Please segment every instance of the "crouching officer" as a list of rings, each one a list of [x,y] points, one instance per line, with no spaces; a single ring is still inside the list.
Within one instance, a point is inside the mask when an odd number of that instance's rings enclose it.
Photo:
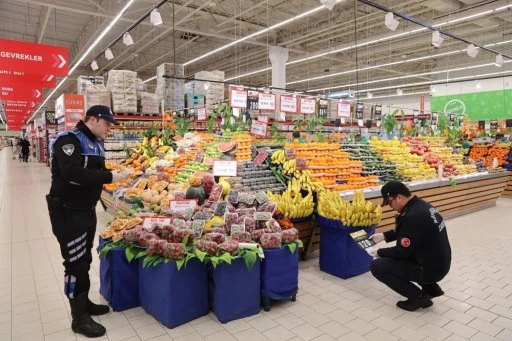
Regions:
[[[72,314],[72,330],[76,333],[80,333],[88,337],[96,337],[104,335],[106,331],[104,327],[93,320],[90,315],[101,315],[109,312],[109,307],[105,305],[96,305],[89,300],[88,295],[90,286],[89,271],[92,260],[92,250],[96,227],[96,215],[95,208],[101,194],[103,184],[119,181],[128,177],[130,173],[111,172],[105,169],[105,152],[99,140],[106,138],[110,130],[112,124],[119,124],[114,118],[109,107],[98,105],[91,107],[87,112],[84,121],[80,121],[72,130],[61,133],[51,147],[52,161],[51,167],[52,181],[49,195],[46,196],[53,234],[57,237],[64,261],[65,275],[64,291],[69,300]]]
[[[398,307],[407,311],[411,311],[432,306],[432,298],[445,294],[437,283],[445,277],[449,271],[451,263],[451,249],[444,220],[440,214],[432,205],[412,194],[403,183],[393,180],[382,187],[383,206],[388,204],[394,210],[398,212],[396,219],[396,229],[382,233],[377,233],[370,237],[377,243],[383,241],[390,242],[396,240],[396,246],[388,248],[378,248],[379,245],[374,246],[369,253],[377,258],[371,263],[371,271],[375,278],[382,282],[399,294],[407,298],[407,300],[397,302]],[[417,287],[413,282],[418,283],[422,288]]]

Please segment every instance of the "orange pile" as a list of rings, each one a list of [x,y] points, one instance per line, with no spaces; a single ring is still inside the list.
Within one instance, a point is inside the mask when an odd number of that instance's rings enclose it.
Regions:
[[[502,146],[494,145],[488,149],[488,153],[485,162],[486,166],[492,166],[494,156],[495,157],[496,157],[498,161],[498,165],[501,166],[504,164],[504,157],[509,153],[510,149],[508,146]]]
[[[471,149],[469,156],[472,160],[476,161],[483,157],[485,157],[488,153],[488,147],[486,146],[473,146]]]

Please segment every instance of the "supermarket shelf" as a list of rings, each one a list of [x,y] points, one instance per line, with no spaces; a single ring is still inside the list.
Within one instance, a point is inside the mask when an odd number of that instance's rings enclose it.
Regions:
[[[151,127],[149,126],[116,126],[112,128],[115,129],[124,129],[122,130],[129,129],[147,129]],[[161,126],[153,126],[156,128],[161,128]]]
[[[125,120],[144,121],[160,121],[162,120],[162,116],[142,116],[130,115],[132,116],[124,115],[114,115],[114,118],[117,120]]]

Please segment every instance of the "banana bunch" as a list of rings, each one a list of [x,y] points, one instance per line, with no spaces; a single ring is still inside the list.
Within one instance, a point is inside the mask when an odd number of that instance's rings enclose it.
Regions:
[[[158,147],[157,152],[160,153],[160,152],[163,153],[167,153],[171,148],[170,146],[166,146],[160,145],[162,146]]]
[[[288,160],[283,163],[283,174],[294,174],[297,169],[296,162],[295,158],[291,160]]]
[[[271,159],[272,163],[277,164],[284,164],[286,160],[286,157],[284,149],[279,149],[275,151],[274,152],[271,157]]]
[[[340,220],[344,226],[357,227],[365,227],[375,225],[381,220],[382,214],[382,208],[380,205],[376,205],[369,201],[366,201],[362,192],[356,191],[354,194],[352,202],[346,200],[342,200],[339,194],[334,192],[326,192],[319,195],[318,211],[320,215],[330,219]]]
[[[311,179],[312,174],[311,170],[296,170],[293,174],[294,178],[298,181],[303,189],[314,192],[320,192],[325,191],[325,189],[323,185],[320,181],[312,181],[312,177]]]
[[[277,207],[287,218],[301,218],[309,216],[314,212],[314,206],[312,192],[310,192],[303,198],[300,192],[300,185],[295,178],[289,182],[287,190],[280,195],[267,192],[270,200],[277,203]]]

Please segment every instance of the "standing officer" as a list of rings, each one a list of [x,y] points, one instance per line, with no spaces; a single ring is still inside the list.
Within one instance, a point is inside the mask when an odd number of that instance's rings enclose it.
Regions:
[[[368,252],[373,256],[378,257],[371,263],[371,271],[373,276],[401,295],[408,300],[396,302],[398,307],[405,310],[411,311],[432,306],[431,298],[440,296],[444,293],[437,283],[444,278],[449,271],[451,262],[451,249],[444,220],[441,215],[432,205],[412,194],[403,183],[393,180],[382,187],[383,206],[388,204],[391,208],[399,213],[396,217],[396,229],[381,233],[376,233],[370,237],[377,243],[384,241],[389,242],[397,240],[396,246],[388,248],[373,248]],[[415,282],[422,286],[421,289],[411,282]]]
[[[59,242],[65,270],[65,280],[64,291],[69,300],[72,314],[72,330],[88,337],[96,337],[104,335],[106,331],[104,327],[93,320],[90,315],[100,315],[108,313],[109,309],[107,305],[96,305],[89,300],[88,295],[90,286],[89,271],[92,260],[92,255],[91,251],[96,229],[96,215],[95,208],[101,194],[103,184],[115,182],[128,177],[130,173],[109,172],[105,167],[105,152],[99,140],[106,138],[111,128],[111,124],[119,124],[114,118],[109,107],[100,105],[91,107],[87,112],[84,121],[80,121],[72,130],[61,133],[52,145],[51,152],[53,158],[51,167],[52,179],[50,194],[46,196],[53,233]]]

